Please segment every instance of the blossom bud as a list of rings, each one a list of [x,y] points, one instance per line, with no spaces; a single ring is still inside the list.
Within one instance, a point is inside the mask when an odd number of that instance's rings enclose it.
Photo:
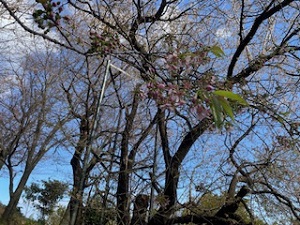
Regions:
[[[207,85],[206,88],[207,91],[211,91],[215,88],[211,85]]]

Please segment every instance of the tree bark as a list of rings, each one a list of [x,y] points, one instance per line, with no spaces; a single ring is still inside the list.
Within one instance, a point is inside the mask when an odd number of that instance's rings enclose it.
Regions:
[[[117,222],[118,225],[127,225],[130,223],[129,206],[129,202],[130,198],[129,193],[129,172],[132,168],[133,164],[129,162],[129,147],[128,149],[130,134],[133,128],[133,123],[135,116],[137,112],[138,104],[138,95],[136,91],[133,101],[131,111],[130,113],[126,115],[126,125],[122,134],[121,149],[120,167],[119,174],[117,190],[117,207],[118,211]]]
[[[16,189],[13,193],[10,193],[10,199],[8,205],[6,206],[1,218],[2,219],[4,224],[13,225],[11,220],[12,216],[15,212],[19,201],[20,199],[25,186],[32,171],[35,166],[34,164],[33,166],[25,168],[24,174],[23,175]]]
[[[147,209],[149,205],[149,196],[147,195],[141,194],[137,196],[135,200],[134,205],[133,216],[130,225],[146,225],[146,217]]]
[[[76,148],[70,163],[72,167],[73,175],[73,188],[68,206],[63,218],[60,224],[63,225],[76,225],[82,223],[82,213],[83,207],[82,203],[83,199],[83,194],[85,182],[81,183],[80,181],[82,176],[86,177],[86,174],[83,174],[83,170],[80,162],[81,160],[81,156],[86,148],[89,130],[88,122],[86,118],[81,118],[80,129],[80,137],[77,144]]]

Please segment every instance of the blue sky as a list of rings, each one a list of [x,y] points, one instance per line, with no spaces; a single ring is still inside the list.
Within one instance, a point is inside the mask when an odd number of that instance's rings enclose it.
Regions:
[[[66,152],[59,155],[49,151],[46,156],[46,161],[45,159],[40,162],[32,173],[27,183],[28,186],[32,182],[38,183],[42,180],[46,180],[50,179],[52,180],[57,179],[55,180],[60,180],[69,184],[71,184],[72,180],[72,176],[71,165],[69,164],[70,158],[70,153]],[[0,173],[0,202],[6,205],[9,200],[9,190],[8,192],[9,184],[9,178],[6,170],[4,166]],[[21,198],[18,206],[21,207],[21,211],[24,215],[28,217],[32,216],[35,218],[38,216],[37,211],[31,207],[25,202],[23,198]],[[67,199],[63,199],[59,204],[66,205],[68,201]],[[54,159],[49,158],[54,156],[55,155]],[[18,181],[18,175],[15,180]],[[61,152],[65,152],[62,149]]]

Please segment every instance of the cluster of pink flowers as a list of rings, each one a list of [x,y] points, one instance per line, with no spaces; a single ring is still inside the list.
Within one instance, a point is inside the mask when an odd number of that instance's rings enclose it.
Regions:
[[[196,100],[191,107],[191,112],[200,120],[201,120],[209,116],[210,114],[210,110],[204,103],[197,100]]]
[[[208,100],[199,98],[197,94],[197,88],[193,87],[192,83],[186,81],[179,85],[170,83],[156,82],[149,82],[145,90],[140,92],[143,98],[149,98],[155,100],[157,104],[160,108],[165,109],[174,110],[179,108],[185,106],[190,109],[191,113],[195,115],[198,119],[202,120],[204,118],[209,117],[210,113],[209,107],[206,106]],[[214,89],[212,85],[207,85],[206,93]]]
[[[208,49],[200,45],[193,51],[184,51],[176,50],[165,57],[165,64],[169,77],[164,81],[152,81],[148,83],[146,88],[141,92],[141,96],[155,100],[156,104],[161,108],[171,110],[182,108],[189,109],[192,114],[196,116],[200,120],[209,116],[210,115],[209,98],[210,94],[215,88],[215,78],[213,73],[202,74],[197,73],[199,66],[205,63],[209,60],[207,56]],[[191,74],[195,74],[200,74],[196,76],[196,80],[194,76],[191,80]],[[198,93],[208,93],[203,95]]]
[[[184,71],[186,75],[195,69],[196,69],[201,65],[207,62],[207,50],[203,49],[201,49],[194,52],[185,52],[181,53],[177,51],[174,52],[168,55],[165,60],[166,60],[166,67],[171,75],[174,76],[178,76],[178,74]]]
[[[119,45],[119,40],[117,36],[113,34],[106,32],[102,32],[104,33],[100,34],[94,31],[91,31],[90,34],[91,46],[90,53],[97,52],[102,55],[110,53]]]
[[[184,105],[186,102],[185,100],[186,90],[179,88],[179,86],[178,85],[161,83],[151,82],[147,84],[148,93],[148,97],[154,99],[161,108],[175,109],[176,107]]]

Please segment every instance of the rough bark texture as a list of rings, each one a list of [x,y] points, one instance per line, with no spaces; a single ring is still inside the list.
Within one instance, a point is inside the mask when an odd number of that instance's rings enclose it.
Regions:
[[[82,185],[80,181],[82,176],[84,176],[82,167],[80,163],[81,159],[81,156],[85,149],[89,130],[88,121],[82,117],[80,127],[80,137],[76,148],[70,163],[72,167],[73,175],[73,188],[68,206],[63,219],[61,222],[61,225],[70,225],[81,224],[82,220],[82,212],[83,208],[82,201],[85,181]]]
[[[2,219],[4,224],[13,225],[15,225],[10,223],[12,222],[11,220],[12,216],[15,212],[17,208],[18,203],[22,194],[22,192],[30,175],[31,171],[32,170],[28,171],[29,170],[25,171],[18,186],[14,192],[10,197],[10,200],[4,211],[2,215]]]
[[[124,130],[122,134],[121,148],[120,167],[118,180],[117,193],[117,207],[118,211],[117,222],[120,225],[127,225],[130,223],[129,206],[130,195],[129,194],[129,175],[132,168],[132,163],[130,163],[128,159],[129,149],[128,144],[129,146],[130,132],[132,131],[134,119],[137,112],[138,104],[137,98],[137,94],[135,94],[131,110],[131,112],[126,115],[126,125]]]
[[[134,207],[133,216],[130,225],[143,225],[147,224],[146,221],[146,217],[147,209],[149,205],[149,197],[150,196],[141,194],[137,196],[134,203]]]

